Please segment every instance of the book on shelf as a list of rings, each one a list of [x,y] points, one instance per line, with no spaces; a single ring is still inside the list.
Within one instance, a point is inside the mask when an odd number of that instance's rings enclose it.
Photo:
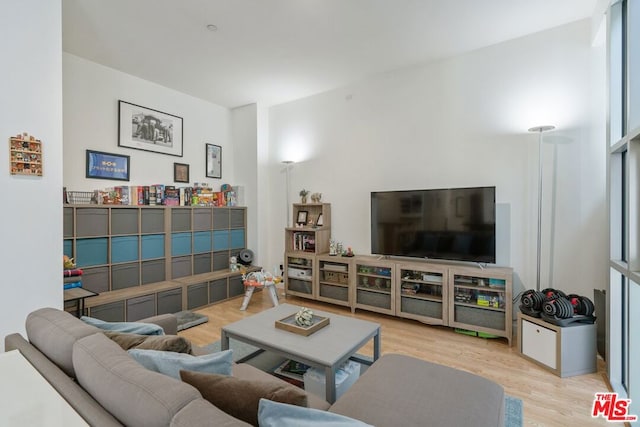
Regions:
[[[292,241],[293,250],[299,251],[314,252],[315,250],[315,235],[313,234],[301,232],[297,232],[292,235],[293,243]]]
[[[307,365],[293,360],[287,360],[284,362],[274,370],[274,374],[281,378],[286,380],[294,385],[303,386],[304,377],[304,373],[311,367]]]

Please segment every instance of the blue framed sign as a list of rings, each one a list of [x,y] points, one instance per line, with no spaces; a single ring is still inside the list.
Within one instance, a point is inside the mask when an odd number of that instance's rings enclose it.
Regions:
[[[86,178],[104,179],[129,181],[130,177],[130,157],[126,155],[122,155],[89,150],[86,150]]]

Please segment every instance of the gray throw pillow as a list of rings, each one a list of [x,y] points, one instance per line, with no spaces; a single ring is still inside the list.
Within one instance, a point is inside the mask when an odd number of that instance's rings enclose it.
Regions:
[[[248,381],[229,376],[186,371],[182,370],[180,374],[182,380],[198,389],[204,398],[220,409],[232,416],[253,425],[258,427],[258,409],[259,399],[264,398],[279,402],[292,404],[307,407],[307,397],[304,391],[284,381],[277,383],[262,381]]]
[[[229,350],[198,356],[167,351],[147,350],[137,348],[128,350],[129,354],[144,367],[151,370],[180,379],[180,370],[214,373],[224,375],[231,375],[233,351]]]
[[[115,332],[105,331],[103,334],[121,346],[125,351],[133,348],[166,351],[191,354],[192,350],[191,343],[186,339],[182,337],[174,335],[150,336]]]

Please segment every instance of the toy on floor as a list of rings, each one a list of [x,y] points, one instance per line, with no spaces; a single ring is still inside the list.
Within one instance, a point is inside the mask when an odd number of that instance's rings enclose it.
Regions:
[[[278,297],[275,285],[281,281],[281,278],[273,275],[272,273],[262,270],[259,272],[252,272],[243,274],[242,276],[245,287],[245,293],[240,310],[245,311],[256,288],[263,288],[267,290],[271,299],[273,306],[278,306]]]

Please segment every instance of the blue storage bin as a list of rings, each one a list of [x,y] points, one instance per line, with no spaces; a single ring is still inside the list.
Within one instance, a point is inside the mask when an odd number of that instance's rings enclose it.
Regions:
[[[171,244],[172,242],[171,252],[172,256],[188,255],[191,254],[191,233],[187,232],[188,233],[173,233],[171,236]]]
[[[111,262],[115,263],[137,261],[139,257],[138,246],[138,236],[123,236],[121,237],[113,237],[111,240]]]
[[[142,236],[141,241],[141,250],[142,254],[141,258],[144,260],[148,259],[161,258],[165,256],[165,237],[163,233],[158,235],[146,235]]]
[[[243,229],[235,229],[230,231],[230,248],[233,249],[244,248],[245,246],[245,230]]]
[[[71,258],[73,257],[72,242],[72,240],[64,240],[63,247],[63,254],[66,255]]]
[[[83,267],[107,264],[108,258],[108,238],[87,238],[85,239],[78,239],[76,242],[76,250],[75,259],[77,267]]]
[[[217,230],[213,232],[213,249],[217,251],[229,249],[229,230]]]
[[[194,248],[194,253],[210,252],[212,247],[212,233],[209,231],[205,231],[201,232],[193,232]]]

